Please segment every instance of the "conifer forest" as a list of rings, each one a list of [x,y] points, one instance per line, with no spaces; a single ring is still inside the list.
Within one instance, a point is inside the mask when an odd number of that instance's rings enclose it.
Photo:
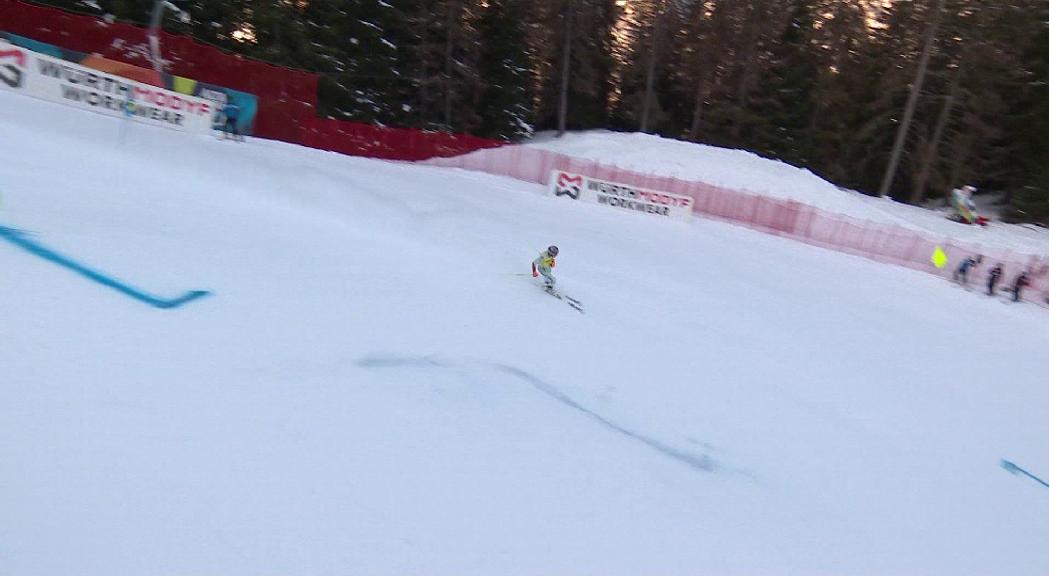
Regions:
[[[513,141],[524,139],[536,131],[605,129],[642,132],[725,147],[740,148],[806,168],[841,186],[917,204],[941,199],[953,188],[967,183],[998,197],[1007,220],[1049,224],[1049,0],[172,0],[189,17],[164,16],[163,29],[269,62],[320,74],[319,114],[327,117],[393,126],[444,130]],[[52,0],[38,3],[144,25],[149,23],[153,0]],[[891,179],[885,175],[894,155],[898,166]]]

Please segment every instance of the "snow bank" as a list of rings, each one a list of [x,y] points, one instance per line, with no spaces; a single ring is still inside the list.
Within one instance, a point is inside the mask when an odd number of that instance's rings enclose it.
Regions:
[[[741,150],[729,149],[665,138],[647,134],[604,131],[569,132],[559,139],[552,133],[542,133],[524,145],[570,156],[588,159],[638,172],[698,181],[749,193],[781,199],[791,199],[828,212],[879,223],[898,225],[948,239],[1026,254],[1049,255],[1049,231],[994,222],[986,228],[961,224],[948,220],[943,212],[933,211],[842,189],[807,170]]]

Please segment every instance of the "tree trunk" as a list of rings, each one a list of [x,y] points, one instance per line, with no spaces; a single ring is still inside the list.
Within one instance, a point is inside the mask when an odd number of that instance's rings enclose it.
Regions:
[[[697,44],[697,49],[700,53],[699,57],[706,55],[705,62],[701,62],[699,67],[694,109],[688,139],[693,142],[698,141],[704,109],[705,101],[713,91],[711,84],[720,85],[720,80],[716,75],[712,47],[718,45],[726,34],[723,29],[726,18],[727,6],[719,2],[714,7],[710,19],[711,38]]]
[[[747,107],[755,76],[760,65],[760,61],[758,57],[758,42],[767,23],[763,20],[767,17],[764,4],[759,2],[750,2],[743,33],[743,41],[739,59],[741,70],[736,88],[735,101],[738,108],[741,112]],[[744,125],[742,115],[737,115],[733,120],[730,130],[734,141],[739,143]]]
[[[650,52],[646,68],[646,86],[640,126],[640,132],[644,133],[648,131],[648,126],[653,97],[654,89],[655,72],[657,55],[657,47],[663,19],[663,7],[661,1],[656,13],[651,32]]]
[[[741,70],[736,90],[735,98],[737,105],[741,108],[745,107],[749,96],[752,71],[756,63],[755,53],[758,24],[754,21],[757,17],[757,8],[751,6],[751,11],[748,15],[745,26],[743,46],[740,54]]]
[[[566,129],[566,124],[569,76],[572,40],[572,24],[574,7],[571,0],[568,0],[564,19],[564,35],[561,76],[561,90],[558,111],[558,137],[563,136]]]
[[[452,76],[454,68],[453,55],[453,30],[456,2],[453,1],[448,3],[447,7],[446,24],[445,68],[444,111],[444,120],[445,128],[450,131],[452,130],[452,99],[453,89]]]
[[[963,70],[963,63],[960,62],[952,80],[949,91],[936,123],[930,144],[919,174],[914,186],[910,200],[910,204],[919,205],[924,199],[926,185],[933,166],[937,162],[939,145],[944,131],[949,121],[957,97]]]
[[[695,142],[698,138],[702,116],[703,108],[705,100],[709,93],[708,82],[708,73],[704,71],[701,75],[696,93],[696,100],[693,112],[693,116],[688,138],[691,141]]]
[[[955,155],[947,187],[944,194],[949,194],[949,190],[960,186],[963,173],[966,172],[967,164],[971,155],[972,147],[974,138],[971,133],[966,133],[961,139],[960,146]]]
[[[902,121],[898,129],[890,157],[878,194],[882,197],[887,197],[896,173],[909,127],[914,115],[917,103],[927,70],[929,60],[940,23],[946,0],[938,0],[932,19],[926,34],[916,77],[911,89],[905,109]]]

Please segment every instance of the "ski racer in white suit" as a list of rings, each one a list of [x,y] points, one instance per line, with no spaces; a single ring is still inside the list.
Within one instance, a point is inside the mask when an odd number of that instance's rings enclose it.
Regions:
[[[545,285],[547,289],[552,289],[557,281],[554,277],[552,271],[556,264],[555,259],[559,252],[558,247],[552,245],[542,252],[532,263],[532,273],[533,277],[543,276]]]

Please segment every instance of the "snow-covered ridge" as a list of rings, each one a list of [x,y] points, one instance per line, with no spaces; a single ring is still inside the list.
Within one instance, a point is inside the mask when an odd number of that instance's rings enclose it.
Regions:
[[[765,158],[750,152],[682,141],[647,134],[604,131],[570,132],[559,138],[552,133],[542,133],[525,145],[638,172],[702,182],[747,193],[797,201],[824,211],[862,220],[905,227],[958,242],[1035,255],[1049,255],[1049,230],[994,222],[986,228],[956,223],[946,219],[943,213],[916,207],[843,189],[809,171],[778,160]]]

